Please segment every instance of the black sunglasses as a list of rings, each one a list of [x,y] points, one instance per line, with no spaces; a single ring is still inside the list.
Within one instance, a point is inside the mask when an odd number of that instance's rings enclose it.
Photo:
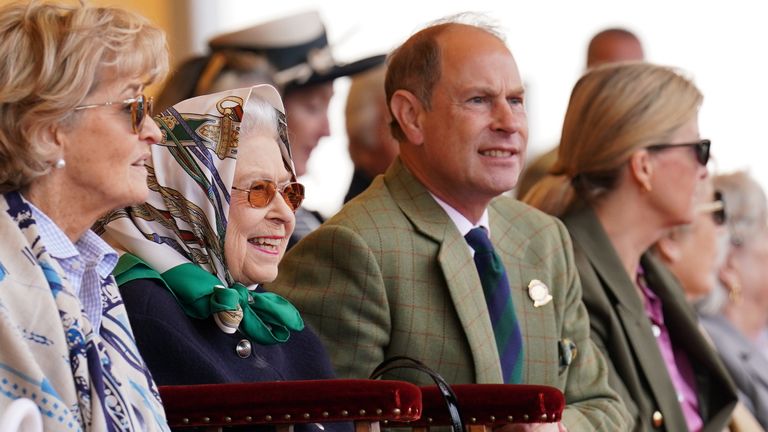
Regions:
[[[295,182],[290,182],[279,188],[277,184],[270,180],[260,180],[253,183],[249,189],[242,189],[233,186],[231,189],[248,193],[248,201],[251,206],[255,208],[262,208],[268,206],[275,196],[278,191],[292,211],[295,212],[301,204],[304,198],[305,189],[301,183]]]
[[[690,146],[694,149],[697,161],[705,167],[709,161],[711,141],[708,139],[703,139],[697,142],[674,144],[657,144],[646,147],[648,150],[657,151],[663,150],[676,147]]]
[[[113,101],[101,103],[81,105],[74,108],[76,111],[81,110],[106,106],[122,104],[126,109],[130,109],[131,117],[131,124],[133,132],[137,134],[141,131],[145,118],[153,115],[153,97],[146,98],[143,94],[136,96],[138,97],[120,101]]]
[[[700,205],[697,210],[700,212],[711,212],[713,220],[716,225],[723,225],[727,220],[726,206],[723,195],[720,191],[715,191],[713,195],[714,200]]]

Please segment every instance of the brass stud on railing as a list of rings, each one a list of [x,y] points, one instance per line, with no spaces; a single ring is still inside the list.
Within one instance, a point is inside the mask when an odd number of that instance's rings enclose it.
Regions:
[[[246,416],[245,419],[247,422],[251,422],[253,420],[252,416]]]
[[[491,416],[489,417],[490,421],[491,422],[495,422],[496,419],[495,416]]]
[[[401,414],[401,410],[398,408],[394,408],[392,411],[394,415],[399,415]]]
[[[546,420],[548,419],[548,415],[545,413],[541,415],[541,420],[547,421]]]
[[[473,417],[470,419],[471,423],[476,423],[477,421],[478,420],[474,417]]]
[[[342,416],[347,416],[349,414],[347,410],[342,410],[341,413]]]
[[[381,409],[376,409],[376,413],[377,415],[381,415],[383,412],[383,410]]]
[[[321,415],[323,415],[321,416],[325,418],[329,417],[329,412],[325,411],[323,411]]]
[[[189,418],[183,418],[182,421],[182,423],[187,424],[191,421],[190,420]]]
[[[209,423],[211,419],[208,417],[204,417],[202,418],[203,422],[208,423]]]
[[[510,416],[512,415],[508,416],[507,417],[507,422],[511,423],[514,422],[514,416]]]
[[[310,418],[310,414],[308,413],[304,413],[303,416],[304,419],[308,419]]]
[[[285,420],[289,420],[291,419],[291,415],[289,414],[285,414],[284,417]]]
[[[529,416],[528,414],[524,414],[523,417],[523,418],[525,421],[529,420]]]
[[[384,425],[388,424],[388,420],[383,420],[383,424],[386,424]]]
[[[360,415],[362,416],[366,414],[366,410],[364,409],[360,409],[359,412]]]
[[[225,422],[230,423],[232,420],[232,418],[228,416],[225,416],[224,419]]]
[[[432,423],[433,422],[433,418],[429,417],[427,419],[428,423]]]
[[[266,421],[272,421],[272,416],[270,415],[266,415],[265,418]]]

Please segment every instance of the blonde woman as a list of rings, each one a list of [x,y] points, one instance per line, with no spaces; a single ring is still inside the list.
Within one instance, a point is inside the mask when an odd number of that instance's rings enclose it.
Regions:
[[[727,423],[736,400],[733,386],[718,358],[698,330],[695,318],[678,283],[665,268],[645,251],[672,227],[694,221],[697,191],[706,179],[710,142],[699,136],[698,111],[703,98],[700,91],[678,71],[645,63],[628,63],[601,67],[588,72],[575,85],[565,118],[558,158],[551,175],[540,181],[525,197],[525,201],[563,219],[574,241],[575,258],[584,289],[583,298],[590,315],[592,337],[608,359],[611,383],[634,414],[637,430],[692,431],[721,431]]]
[[[118,255],[89,228],[98,218],[113,209],[145,200],[148,192],[144,165],[151,144],[160,140],[160,129],[150,120],[152,101],[143,95],[144,87],[163,78],[168,68],[165,34],[138,15],[112,7],[64,6],[37,2],[0,7],[0,108],[0,328],[0,417],[14,399],[30,398],[42,412],[45,430],[168,430],[155,385],[137,349],[114,278],[110,276]]]

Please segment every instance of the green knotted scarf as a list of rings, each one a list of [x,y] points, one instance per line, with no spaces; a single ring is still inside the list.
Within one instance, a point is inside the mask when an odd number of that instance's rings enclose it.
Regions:
[[[227,288],[223,286],[223,282],[205,270],[191,263],[181,264],[161,274],[135,255],[127,253],[120,257],[114,272],[117,283],[121,285],[136,279],[158,279],[175,296],[186,315],[198,319],[207,319],[217,312],[238,310],[238,304],[244,313],[238,329],[253,341],[263,345],[282,343],[289,339],[291,331],[301,331],[305,326],[297,309],[286,299],[276,294],[267,292],[257,292],[237,283]]]

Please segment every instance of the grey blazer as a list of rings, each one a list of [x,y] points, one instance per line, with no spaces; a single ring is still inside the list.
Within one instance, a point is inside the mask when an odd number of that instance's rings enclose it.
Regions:
[[[763,428],[768,429],[768,359],[740,332],[724,317],[720,315],[701,315],[700,321],[713,341],[723,362],[730,373],[739,390],[741,399],[744,404],[753,414]]]

